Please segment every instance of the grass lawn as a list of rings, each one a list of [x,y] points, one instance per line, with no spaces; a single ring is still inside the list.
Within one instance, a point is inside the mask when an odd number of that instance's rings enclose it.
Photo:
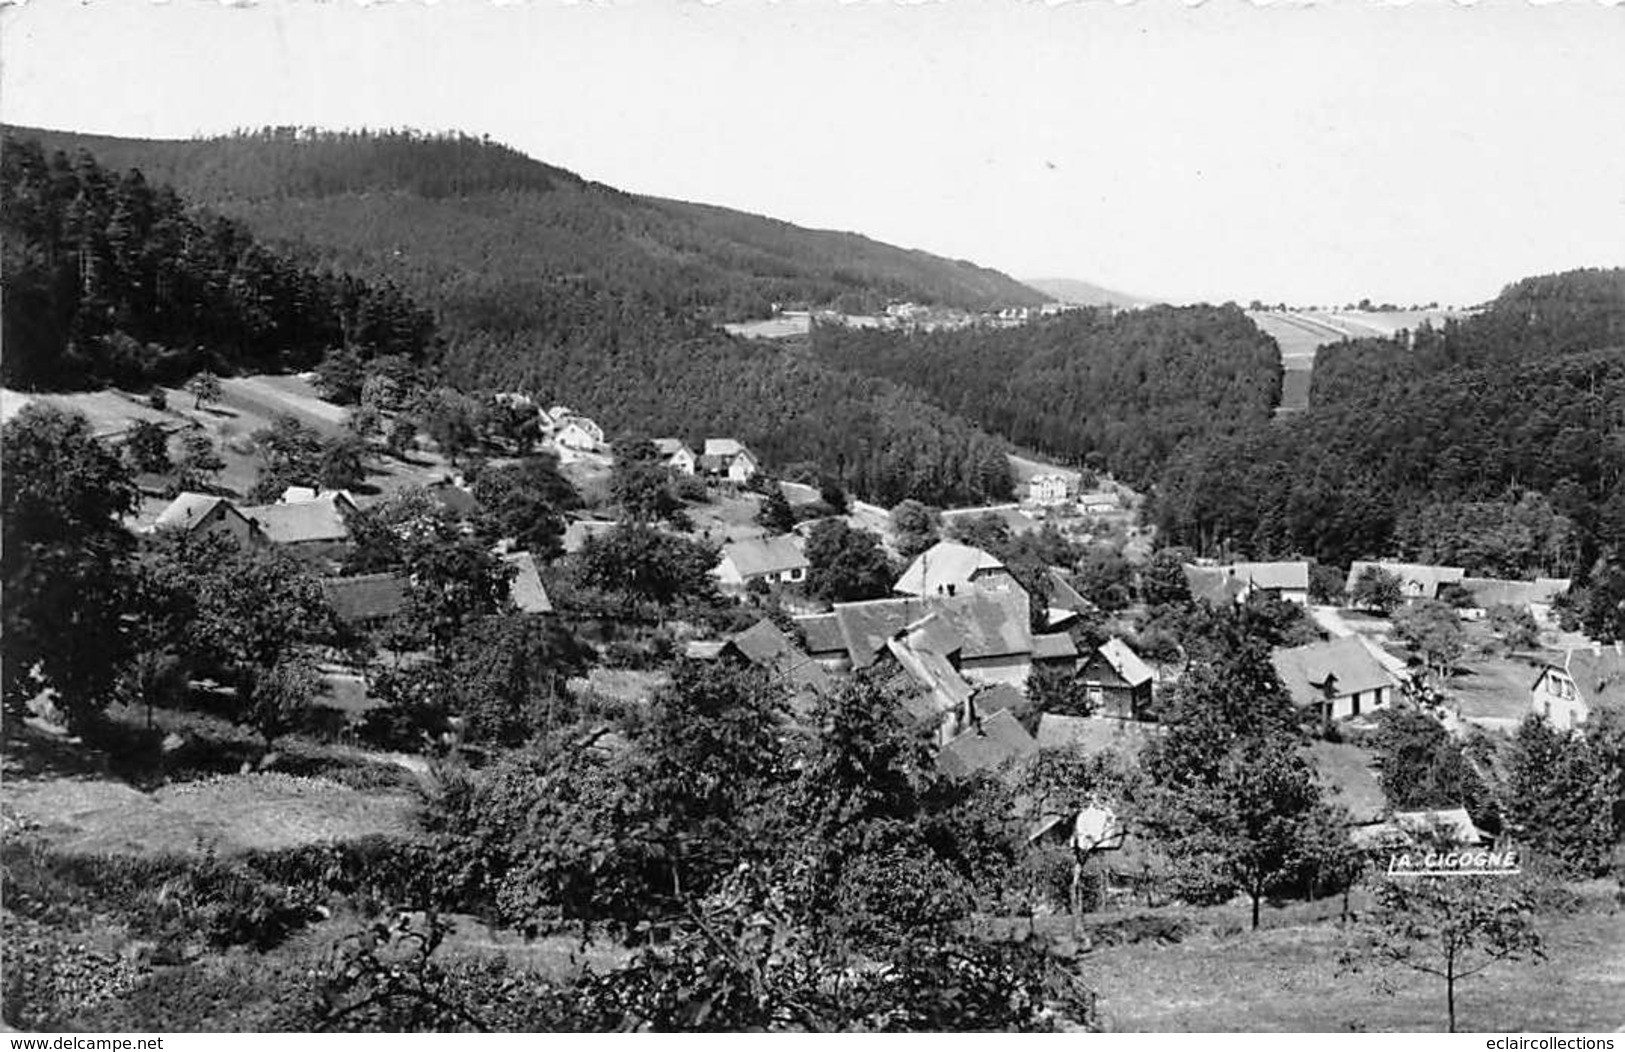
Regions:
[[[1530,710],[1530,690],[1539,672],[1525,660],[1479,654],[1470,654],[1457,663],[1457,672],[1447,684],[1448,693],[1457,704],[1462,717],[1521,720]]]
[[[1144,942],[1098,949],[1082,957],[1086,980],[1098,991],[1106,1029],[1114,1031],[1442,1031],[1445,1027],[1444,987],[1440,979],[1398,970],[1386,973],[1392,992],[1379,989],[1380,972],[1350,972],[1338,962],[1349,936],[1335,923],[1293,925],[1227,935],[1201,933],[1172,945]],[[1458,1027],[1465,1031],[1611,1031],[1625,1024],[1625,911],[1597,908],[1590,912],[1547,919],[1542,924],[1547,956],[1545,962],[1500,964],[1457,985]]]
[[[1333,801],[1347,808],[1356,821],[1375,821],[1386,808],[1386,799],[1373,766],[1373,756],[1369,751],[1353,744],[1313,741],[1309,748],[1311,759],[1322,781],[1336,790]]]

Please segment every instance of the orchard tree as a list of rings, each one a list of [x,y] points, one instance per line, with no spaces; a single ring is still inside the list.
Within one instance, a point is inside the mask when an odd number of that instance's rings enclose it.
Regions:
[[[176,466],[179,488],[184,491],[206,491],[213,488],[217,476],[225,467],[225,462],[208,436],[200,431],[190,431],[181,438],[181,454]]]
[[[768,481],[766,491],[755,518],[756,523],[770,534],[786,534],[793,530],[796,524],[795,514],[781,486],[775,482]]]
[[[919,501],[907,499],[894,506],[889,514],[898,553],[904,560],[912,560],[936,543],[940,539],[941,531],[940,513]]]
[[[1572,873],[1588,876],[1606,873],[1618,833],[1615,810],[1621,801],[1619,757],[1609,755],[1610,736],[1558,731],[1539,715],[1526,717],[1514,740],[1506,789],[1507,824],[1519,843],[1529,845],[1553,858]]]
[[[1464,652],[1465,634],[1455,609],[1435,600],[1420,600],[1403,607],[1394,614],[1392,621],[1394,636],[1422,657],[1425,665],[1442,679],[1450,676],[1456,662]]]
[[[1542,938],[1534,926],[1535,898],[1527,885],[1512,876],[1486,875],[1460,877],[1392,877],[1377,888],[1378,909],[1366,958],[1383,966],[1400,967],[1444,981],[1447,1030],[1454,1034],[1457,1026],[1457,984],[1500,962],[1543,959]]]
[[[608,531],[589,538],[577,557],[577,576],[582,584],[620,595],[629,613],[641,602],[666,607],[684,600],[711,601],[715,596],[715,581],[710,572],[717,565],[718,551],[714,546],[663,532],[642,524],[621,524]]]
[[[1357,607],[1389,614],[1404,602],[1402,582],[1396,575],[1377,566],[1366,566],[1353,581],[1349,595],[1350,601]]]
[[[359,437],[352,435],[341,435],[322,442],[319,457],[316,480],[320,488],[332,490],[347,490],[360,486],[365,480],[366,471],[365,462],[366,447]]]
[[[528,457],[516,464],[487,468],[475,480],[472,491],[482,508],[476,526],[481,536],[491,541],[511,537],[518,546],[545,561],[555,558],[561,551],[565,526],[564,513],[580,505],[580,498],[568,480],[560,473],[557,457],[549,452]]]
[[[128,435],[125,446],[133,468],[138,472],[164,473],[172,468],[168,450],[168,436],[161,426],[151,421],[139,420],[134,423]]]
[[[200,409],[204,403],[214,403],[219,401],[223,394],[223,388],[218,376],[209,371],[203,371],[191,378],[186,385],[186,390],[194,396],[194,409]]]
[[[840,602],[883,597],[890,592],[895,575],[876,535],[868,531],[851,527],[844,519],[824,519],[813,526],[807,540],[805,554],[809,565],[807,589],[810,594],[827,601]]]
[[[55,690],[72,729],[81,729],[106,704],[122,668],[128,640],[123,615],[130,583],[129,560],[134,540],[120,520],[137,506],[135,489],[121,460],[94,437],[86,417],[30,404],[0,430],[0,528],[0,576],[3,580],[3,651],[5,702],[14,717],[43,689]]]
[[[1487,611],[1490,628],[1500,637],[1507,648],[1513,650],[1527,650],[1539,645],[1539,627],[1533,616],[1527,608],[1508,604],[1496,604]]]

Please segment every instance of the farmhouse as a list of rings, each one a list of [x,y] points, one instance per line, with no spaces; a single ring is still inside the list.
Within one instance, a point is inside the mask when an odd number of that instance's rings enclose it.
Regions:
[[[1079,511],[1089,514],[1105,514],[1117,511],[1120,507],[1121,501],[1117,493],[1112,491],[1081,494],[1078,499],[1077,504]]]
[[[356,512],[356,506],[347,495],[339,491],[330,491],[315,499],[242,508],[242,513],[257,524],[271,543],[283,546],[304,548],[347,543],[350,536],[348,518]]]
[[[1224,572],[1220,567],[1185,564],[1182,569],[1193,600],[1219,609],[1243,602],[1247,588],[1246,582]]]
[[[944,629],[956,633],[960,644],[952,663],[963,676],[975,683],[1002,683],[1023,689],[1032,664],[1034,646],[1027,609],[1027,600],[1024,592],[978,591],[950,598],[897,598],[835,604],[832,615],[839,641],[826,624],[815,618],[800,619],[813,657],[835,668],[866,669],[888,650],[887,642],[931,612],[940,615]]]
[[[974,590],[999,589],[1020,589],[1014,578],[1000,561],[983,550],[951,541],[940,541],[916,558],[894,585],[893,591],[902,595],[950,597]]]
[[[1069,480],[1066,475],[1057,473],[1048,473],[1035,476],[1028,481],[1028,500],[1033,503],[1044,505],[1057,505],[1065,502],[1068,496]]]
[[[1093,712],[1100,716],[1130,720],[1149,720],[1154,676],[1151,670],[1128,645],[1114,636],[1088,656],[1079,673]]]
[[[1543,667],[1531,689],[1531,711],[1546,718],[1555,729],[1564,730],[1579,727],[1594,713],[1604,708],[1625,711],[1625,645],[1616,642],[1612,647],[1596,646],[1566,650],[1561,665],[1553,663]]]
[[[1347,588],[1351,595],[1362,574],[1369,568],[1375,567],[1394,576],[1399,579],[1402,594],[1406,601],[1437,598],[1439,587],[1444,584],[1464,582],[1465,570],[1461,568],[1394,562],[1355,561],[1350,566]]]
[[[1304,561],[1288,562],[1240,562],[1217,567],[1230,578],[1243,582],[1247,589],[1241,594],[1244,601],[1254,595],[1266,595],[1306,606],[1309,600],[1309,564]]]
[[[229,538],[240,545],[264,543],[267,539],[258,525],[250,519],[229,500],[218,496],[195,493],[182,493],[167,506],[154,523],[153,530],[183,530],[195,536],[220,536]]]
[[[722,547],[720,562],[713,572],[723,586],[739,588],[758,580],[773,583],[794,583],[804,581],[809,565],[795,535],[781,535],[770,537],[741,539],[727,543]]]
[[[745,485],[758,472],[760,465],[756,457],[739,441],[729,438],[708,438],[705,443],[703,452],[698,461],[698,468],[709,476],[724,478],[737,485]]]
[[[1398,685],[1394,676],[1371,654],[1357,637],[1343,637],[1328,641],[1275,651],[1272,660],[1280,679],[1295,703],[1316,709],[1326,719],[1348,718],[1388,706]]]
[[[695,452],[677,437],[655,438],[653,443],[663,464],[670,469],[681,474],[693,476],[696,472],[698,460]]]
[[[559,423],[553,437],[554,444],[564,450],[581,453],[597,452],[604,444],[604,435],[601,427],[588,418],[579,416],[569,416]]]

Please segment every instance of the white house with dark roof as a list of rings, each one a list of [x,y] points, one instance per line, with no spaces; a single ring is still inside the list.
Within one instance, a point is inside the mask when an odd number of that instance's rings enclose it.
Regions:
[[[1609,646],[1599,645],[1566,650],[1560,662],[1549,663],[1542,668],[1531,688],[1531,712],[1544,717],[1556,729],[1565,730],[1581,727],[1597,710],[1610,709],[1625,712],[1625,644],[1617,642]]]
[[[662,462],[667,468],[685,475],[693,475],[697,472],[698,458],[694,451],[681,439],[673,437],[654,438],[653,443]]]
[[[698,460],[698,467],[708,475],[722,477],[737,485],[745,485],[760,470],[760,463],[753,453],[740,441],[730,438],[707,438],[702,453]]]
[[[1244,601],[1255,595],[1267,595],[1304,606],[1308,606],[1310,570],[1308,561],[1286,561],[1282,562],[1238,562],[1217,567],[1225,576],[1244,585],[1239,597]]]
[[[794,535],[781,535],[772,537],[748,538],[728,542],[722,548],[718,565],[713,572],[723,587],[744,587],[756,579],[774,583],[796,583],[805,580],[809,564],[803,552],[799,538]]]
[[[1278,676],[1295,703],[1315,710],[1328,719],[1350,718],[1388,707],[1399,684],[1395,676],[1379,662],[1357,637],[1343,637],[1309,645],[1276,650],[1271,657]]]

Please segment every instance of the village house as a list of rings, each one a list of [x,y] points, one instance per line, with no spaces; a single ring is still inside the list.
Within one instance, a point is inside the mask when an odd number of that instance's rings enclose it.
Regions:
[[[922,599],[909,597],[834,604],[831,624],[816,618],[798,618],[809,644],[809,654],[827,667],[846,670],[869,669],[887,650],[887,641],[932,612],[940,615],[944,631],[951,630],[959,644],[951,659],[954,666],[971,683],[1004,684],[1023,690],[1033,662],[1034,645],[1025,593],[1018,591],[975,591],[957,596]]]
[[[1302,707],[1313,708],[1325,719],[1351,718],[1387,707],[1393,699],[1399,681],[1367,649],[1358,637],[1344,637],[1322,642],[1274,651],[1272,660],[1280,679],[1294,702]]]
[[[680,439],[672,437],[654,438],[653,443],[662,462],[669,469],[682,474],[692,476],[697,472],[697,457],[693,450]]]
[[[975,590],[999,590],[1020,589],[1020,585],[999,560],[981,549],[950,541],[940,541],[916,558],[894,585],[893,591],[901,595],[950,597]]]
[[[159,515],[153,526],[153,530],[183,530],[194,536],[219,536],[229,538],[240,546],[244,545],[265,543],[267,539],[261,529],[228,499],[219,496],[187,492],[178,495]]]
[[[604,434],[601,427],[588,418],[580,416],[569,416],[559,422],[553,434],[553,443],[561,449],[577,453],[592,453],[600,450],[604,443]]]
[[[809,567],[798,538],[793,535],[781,535],[772,537],[748,538],[728,542],[722,547],[719,565],[712,571],[723,587],[742,588],[757,580],[769,583],[789,584],[804,581]]]
[[[1351,597],[1359,580],[1367,569],[1374,567],[1392,575],[1399,579],[1402,597],[1408,602],[1424,599],[1436,599],[1441,584],[1462,584],[1466,571],[1461,568],[1409,563],[1378,561],[1356,561],[1351,564],[1346,587]]]
[[[1121,501],[1117,493],[1110,491],[1081,494],[1078,498],[1077,503],[1078,510],[1086,514],[1106,514],[1120,510]]]
[[[730,438],[708,438],[705,442],[704,449],[698,461],[699,469],[709,476],[724,478],[735,485],[746,485],[760,468],[759,460],[740,442]]]
[[[241,508],[242,514],[255,522],[271,543],[287,548],[313,552],[326,547],[347,544],[350,538],[348,519],[358,510],[353,501],[343,491],[328,491],[313,499]]]
[[[1067,475],[1056,473],[1046,473],[1033,476],[1028,482],[1028,498],[1030,502],[1043,505],[1055,505],[1063,503],[1067,500],[1070,480]]]
[[[1531,689],[1531,711],[1544,718],[1557,730],[1567,730],[1580,727],[1596,712],[1606,708],[1625,712],[1625,645],[1617,642],[1610,646],[1594,645],[1587,648],[1571,648],[1565,652],[1561,664],[1551,663],[1543,667]]]
[[[1257,595],[1267,595],[1303,606],[1308,606],[1310,569],[1307,561],[1283,562],[1238,562],[1217,567],[1227,576],[1244,583],[1245,589],[1241,594],[1242,601]]]
[[[687,646],[685,653],[690,659],[732,661],[766,670],[775,682],[781,683],[788,689],[792,707],[798,717],[805,719],[811,715],[817,699],[829,693],[834,684],[829,674],[771,620],[764,619],[750,628],[718,641],[692,641]]]
[[[1145,720],[1151,718],[1150,710],[1154,679],[1154,673],[1135,652],[1119,638],[1113,637],[1099,647],[1086,658],[1079,672],[1092,712],[1099,716],[1130,720]]]
[[[1217,608],[1225,608],[1242,602],[1247,589],[1246,582],[1224,572],[1221,567],[1184,564],[1182,568],[1192,600]]]
[[[1050,567],[1046,570],[1049,586],[1049,605],[1046,612],[1046,627],[1051,631],[1065,630],[1085,616],[1098,612],[1098,606],[1080,594],[1062,569]]]

